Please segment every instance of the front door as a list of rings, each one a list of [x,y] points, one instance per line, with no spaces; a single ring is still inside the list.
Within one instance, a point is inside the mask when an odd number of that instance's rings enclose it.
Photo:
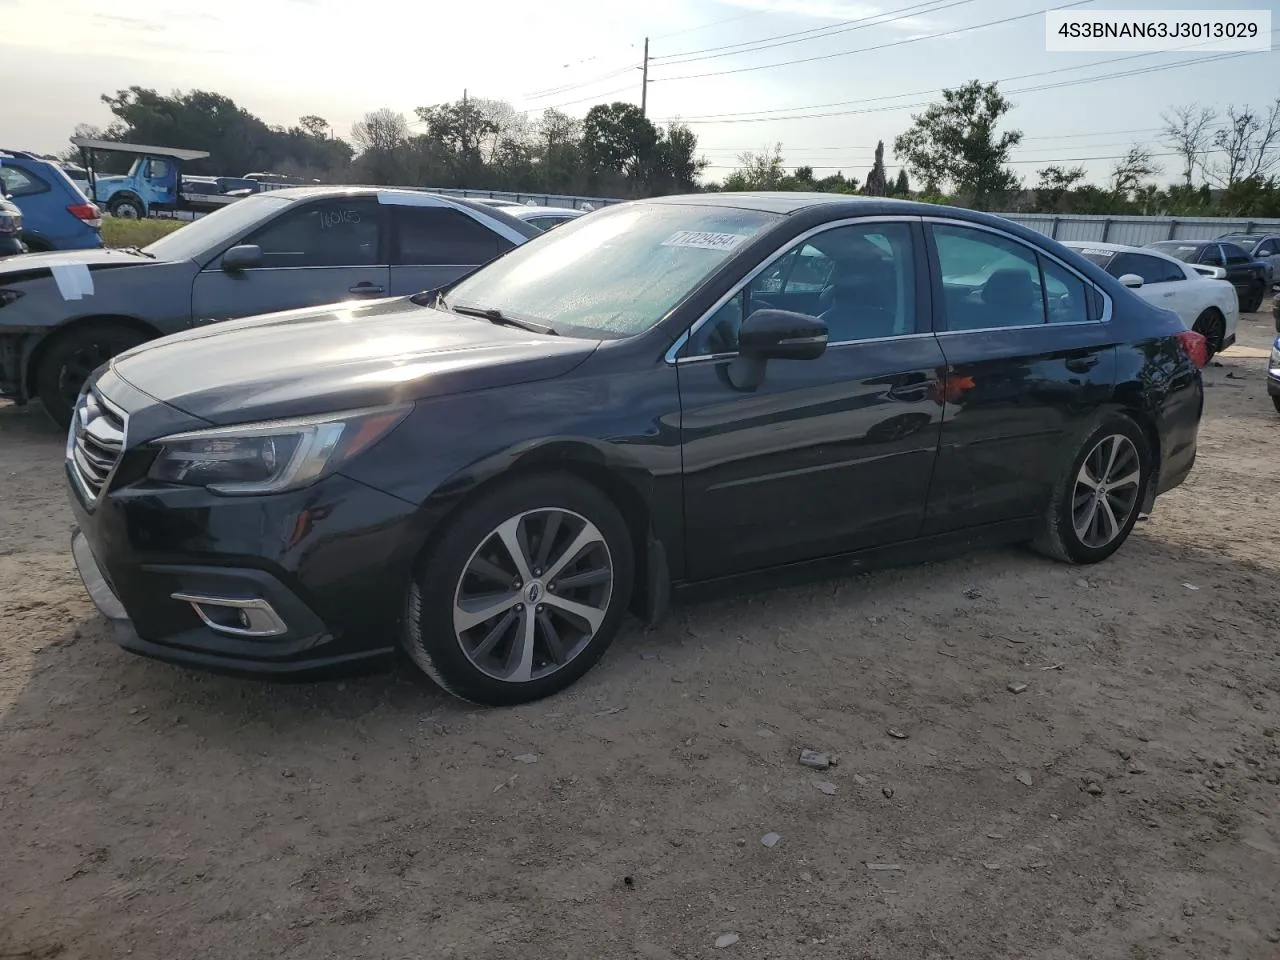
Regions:
[[[929,326],[929,297],[920,223],[915,219],[851,221],[822,229],[762,266],[738,291],[693,331],[677,363],[680,394],[687,567],[690,579],[703,579],[840,553],[916,536],[921,526],[938,443],[941,417],[938,376],[944,359]],[[732,371],[740,320],[763,305],[818,314],[828,325],[828,348],[815,360],[769,362],[756,389],[736,387]]]
[[[383,211],[374,197],[331,198],[296,205],[237,243],[258,245],[262,251],[262,265],[234,272],[223,272],[219,258],[212,261],[198,274],[193,287],[192,314],[197,323],[387,295],[389,272],[381,244]]]
[[[947,365],[947,400],[940,449],[923,532],[929,535],[995,522],[1033,517],[1046,507],[1052,486],[1070,461],[1098,407],[1110,398],[1115,374],[1115,350],[1108,324],[1102,322],[1102,297],[1069,268],[1018,239],[995,230],[956,222],[929,222],[937,334]]]

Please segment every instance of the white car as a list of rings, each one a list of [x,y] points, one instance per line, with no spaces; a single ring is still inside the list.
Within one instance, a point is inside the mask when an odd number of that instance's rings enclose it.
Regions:
[[[518,207],[504,208],[504,212],[544,231],[584,215],[586,211],[569,208],[527,205]]]
[[[1089,241],[1070,241],[1063,243],[1108,272],[1136,294],[1152,304],[1177,313],[1188,328],[1205,336],[1209,357],[1234,344],[1239,314],[1239,304],[1235,289],[1225,278],[1225,273],[1218,268],[1188,264],[1149,248]]]

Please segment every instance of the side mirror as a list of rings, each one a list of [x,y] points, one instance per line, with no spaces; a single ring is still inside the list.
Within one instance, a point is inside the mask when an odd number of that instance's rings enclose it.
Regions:
[[[740,357],[758,360],[779,359],[806,360],[818,358],[825,352],[829,331],[823,321],[811,315],[769,308],[755,310],[741,325],[738,336]]]
[[[221,267],[225,272],[234,273],[260,266],[262,261],[262,252],[260,246],[245,244],[231,247],[224,254],[221,260]]]
[[[1118,278],[1120,283],[1126,287],[1133,289],[1142,288],[1144,281],[1140,275],[1130,273],[1123,275]]]
[[[1209,278],[1219,280],[1225,280],[1227,276],[1225,268],[1212,266],[1200,265],[1192,265],[1197,272]]]

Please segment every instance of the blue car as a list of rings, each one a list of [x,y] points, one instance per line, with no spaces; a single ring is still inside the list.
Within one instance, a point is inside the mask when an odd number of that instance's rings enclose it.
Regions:
[[[56,162],[42,159],[28,152],[0,149],[0,185],[4,194],[21,209],[24,223],[21,239],[31,252],[95,248],[103,247],[100,231],[103,215]]]

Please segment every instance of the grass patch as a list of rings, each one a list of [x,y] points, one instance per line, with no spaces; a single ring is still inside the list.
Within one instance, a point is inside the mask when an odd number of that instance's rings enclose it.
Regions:
[[[162,219],[134,220],[105,216],[100,234],[106,247],[116,247],[145,246],[185,225],[185,221]]]

